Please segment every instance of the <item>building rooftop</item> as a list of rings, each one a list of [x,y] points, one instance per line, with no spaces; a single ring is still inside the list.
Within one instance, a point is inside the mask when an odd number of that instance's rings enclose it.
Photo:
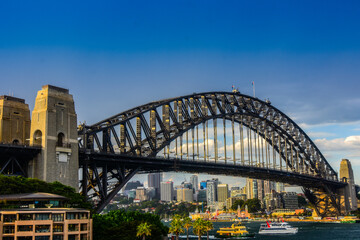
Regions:
[[[25,100],[20,98],[9,96],[5,95],[1,95],[3,96],[0,96],[0,100],[5,100],[18,102],[23,103],[25,103]]]
[[[29,212],[40,212],[38,211],[45,212],[54,212],[58,211],[75,212],[89,212],[89,210],[76,208],[17,208],[15,209],[0,209],[0,212],[16,212],[14,211],[20,212],[24,211]]]
[[[69,199],[63,196],[49,193],[38,192],[36,193],[26,193],[16,194],[4,195],[0,195],[0,200],[5,201],[3,200],[10,201],[18,201],[37,200],[65,200]]]
[[[47,89],[54,90],[60,92],[67,93],[68,95],[69,91],[70,90],[63,88],[51,85],[44,85],[43,87],[42,85],[42,89]]]

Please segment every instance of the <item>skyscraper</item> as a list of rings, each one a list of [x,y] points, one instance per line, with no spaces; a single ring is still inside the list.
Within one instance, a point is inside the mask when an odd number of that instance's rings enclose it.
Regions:
[[[264,198],[264,180],[257,180],[257,186],[258,194],[258,198],[261,202]]]
[[[247,198],[249,199],[258,198],[258,191],[257,180],[255,179],[247,178],[246,188],[247,192]]]
[[[207,181],[207,187],[206,191],[207,197],[207,201],[208,205],[212,205],[213,204],[218,200],[217,195],[217,191],[218,179],[213,179],[209,181]]]
[[[273,189],[274,190],[275,189],[274,182],[267,180],[265,180],[264,183],[264,193],[265,197],[266,195],[271,193]]]
[[[278,193],[285,192],[285,190],[284,183],[278,182],[276,182],[276,189],[275,189]]]
[[[228,184],[220,184],[217,186],[218,194],[218,202],[226,202],[227,199],[229,195]]]
[[[184,188],[181,188],[177,189],[177,201],[192,202],[193,202],[193,191],[192,189]]]
[[[198,176],[196,175],[192,175],[190,178],[190,183],[191,183],[194,190],[195,193],[198,189]]]
[[[162,201],[172,201],[174,197],[173,192],[173,182],[169,181],[167,182],[161,182],[160,186],[161,200]]]
[[[149,173],[148,176],[148,187],[151,188],[151,187],[155,189],[155,198],[160,198],[160,184],[162,181],[162,173]]]

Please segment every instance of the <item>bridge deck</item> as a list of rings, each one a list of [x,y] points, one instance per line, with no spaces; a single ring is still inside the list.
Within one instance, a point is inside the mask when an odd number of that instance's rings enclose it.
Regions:
[[[310,188],[323,187],[325,185],[330,186],[336,189],[346,186],[346,183],[335,181],[327,180],[323,178],[310,175],[296,173],[264,168],[249,166],[210,162],[186,160],[182,160],[174,158],[141,157],[115,154],[111,154],[93,153],[87,154],[83,151],[80,151],[80,168],[84,163],[85,159],[88,159],[88,165],[95,161],[98,168],[106,165],[107,168],[121,164],[126,164],[127,169],[135,169],[140,166],[142,166],[140,172],[171,171],[175,171],[193,173],[202,173],[218,175],[224,175],[238,177],[246,177],[287,183]]]

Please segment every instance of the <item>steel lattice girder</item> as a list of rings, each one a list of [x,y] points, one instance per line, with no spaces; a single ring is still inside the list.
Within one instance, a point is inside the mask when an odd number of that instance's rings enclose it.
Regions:
[[[125,145],[120,140],[124,138],[130,149],[125,153],[131,155],[154,156],[166,146],[183,134],[196,126],[212,119],[223,118],[231,120],[233,115],[236,122],[241,122],[247,127],[253,130],[258,130],[260,135],[267,141],[270,142],[270,138],[265,138],[266,133],[274,134],[275,144],[274,148],[279,153],[290,168],[294,168],[288,158],[285,157],[285,151],[289,151],[290,145],[295,147],[293,154],[299,154],[298,156],[303,162],[307,166],[318,175],[328,179],[337,180],[337,174],[324,157],[317,147],[301,128],[287,116],[268,102],[262,101],[258,99],[238,93],[218,92],[209,92],[168,99],[154,102],[137,107],[121,113],[105,120],[90,126],[84,126],[79,132],[79,136],[81,137],[80,148],[105,153],[116,153],[114,145],[120,149]],[[155,113],[156,119],[160,129],[156,133],[156,139],[154,139],[153,129],[150,128],[149,120],[145,118],[145,114],[149,114],[151,112]],[[167,117],[171,123],[168,129],[163,119],[161,119],[158,109],[165,106],[169,109],[169,113]],[[115,127],[120,125],[123,129],[124,137],[121,136],[115,131]],[[136,131],[134,131],[134,121],[138,122]],[[138,134],[139,128],[143,134]]]

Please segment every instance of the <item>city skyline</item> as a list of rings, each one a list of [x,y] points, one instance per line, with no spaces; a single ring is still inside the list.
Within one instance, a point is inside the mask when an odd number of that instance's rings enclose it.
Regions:
[[[356,184],[360,184],[360,101],[359,90],[360,34],[354,30],[359,28],[360,18],[356,11],[360,3],[351,1],[339,5],[336,1],[318,2],[309,1],[295,2],[280,1],[276,3],[233,1],[223,4],[215,1],[172,3],[164,1],[154,5],[141,0],[138,4],[129,2],[98,4],[94,1],[72,3],[71,7],[66,1],[56,6],[45,1],[32,2],[1,2],[0,14],[2,37],[0,41],[0,69],[2,84],[0,95],[12,95],[26,100],[32,111],[37,91],[46,83],[69,89],[74,98],[78,121],[91,124],[133,107],[157,100],[199,92],[216,91],[231,91],[233,86],[246,95],[253,95],[252,82],[255,82],[255,95],[260,99],[270,99],[273,105],[289,116],[308,134],[335,170],[339,171],[341,159],[348,158],[353,166]],[[178,174],[171,172],[165,174],[164,179],[180,182],[185,175],[189,179],[191,174]],[[246,181],[240,178],[215,176],[232,186]],[[199,175],[199,182],[214,177],[210,175]]]

